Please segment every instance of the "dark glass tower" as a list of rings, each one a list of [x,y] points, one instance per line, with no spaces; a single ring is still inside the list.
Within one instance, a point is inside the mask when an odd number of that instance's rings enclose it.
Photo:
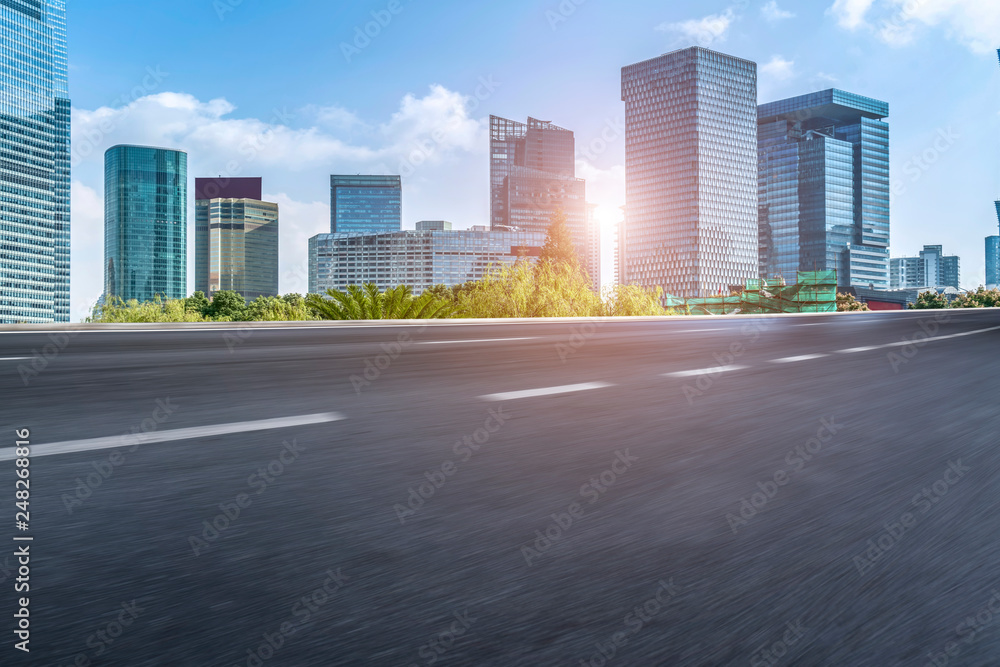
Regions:
[[[262,178],[197,178],[195,182],[195,289],[210,296],[221,290],[235,291],[251,301],[261,296],[277,296],[279,287],[279,225],[278,204],[262,201]]]
[[[187,222],[187,154],[181,151],[149,147],[120,145],[108,149],[105,155],[105,298],[118,297],[124,300],[152,301],[157,295],[169,299],[186,298]]]
[[[622,68],[622,99],[626,104],[626,212],[623,281],[649,288],[662,287],[667,293],[685,297],[712,296],[758,276],[757,171],[757,68],[756,63],[695,46]]]
[[[840,284],[889,289],[889,126],[884,121],[889,112],[887,103],[838,90],[832,89],[759,106],[759,175],[760,275],[766,278],[782,277],[788,282],[795,282],[797,271],[837,270]]]
[[[574,239],[580,264],[593,279],[595,289],[599,289],[599,237],[588,219],[585,181],[575,177],[575,133],[548,122],[530,118],[526,124],[491,115],[491,166],[490,175],[491,197],[491,229],[496,230],[518,229],[528,232],[547,233],[553,214],[560,209],[566,214],[567,224]]]
[[[70,105],[67,80],[66,4],[64,0],[0,0],[0,179],[0,309],[0,324],[68,322],[70,317]]]
[[[402,227],[401,215],[402,209],[401,177],[372,175],[359,176],[333,175],[331,179],[331,233],[370,234],[400,231]]]

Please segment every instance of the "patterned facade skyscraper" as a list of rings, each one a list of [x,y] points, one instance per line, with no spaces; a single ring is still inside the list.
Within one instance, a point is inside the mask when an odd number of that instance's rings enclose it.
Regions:
[[[105,298],[119,297],[123,300],[153,301],[157,296],[166,299],[178,299],[187,297],[187,154],[181,151],[149,147],[118,145],[107,150],[105,158]]]
[[[220,290],[236,291],[250,301],[262,296],[277,296],[279,287],[279,212],[277,203],[262,201],[262,179],[258,177],[246,178],[195,178],[195,290],[201,291],[210,297]]]
[[[626,105],[626,211],[623,280],[647,288],[661,287],[669,294],[684,297],[710,297],[758,276],[757,168],[757,63],[694,46],[622,68],[622,99]]]
[[[766,278],[782,277],[788,282],[795,282],[797,271],[837,270],[840,285],[889,289],[890,190],[889,169],[889,126],[884,120],[890,112],[887,103],[834,89],[761,105],[759,109],[759,174],[760,274]]]
[[[0,3],[0,155],[0,250],[0,324],[68,322],[70,317],[70,107],[68,80],[65,0],[5,0]]]
[[[575,134],[550,122],[529,118],[527,124],[498,117],[490,116],[491,142],[490,182],[491,190],[491,229],[499,231],[515,228],[527,232],[547,233],[554,212],[561,209],[566,215],[568,227],[573,235],[580,263],[590,276],[595,290],[600,290],[600,238],[598,226],[587,210],[585,181],[575,177]]]

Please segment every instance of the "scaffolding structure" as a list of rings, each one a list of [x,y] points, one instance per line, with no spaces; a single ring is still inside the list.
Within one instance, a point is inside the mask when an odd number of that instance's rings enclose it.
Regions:
[[[796,284],[786,286],[783,280],[756,279],[748,281],[746,286],[739,295],[687,299],[684,304],[687,314],[696,315],[703,314],[718,315],[741,314],[823,313],[837,311],[837,272],[833,270],[824,271],[798,272]]]

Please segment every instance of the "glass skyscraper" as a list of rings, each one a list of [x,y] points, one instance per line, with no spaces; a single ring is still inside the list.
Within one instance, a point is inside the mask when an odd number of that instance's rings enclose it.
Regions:
[[[0,324],[68,322],[70,315],[70,104],[67,79],[66,2],[62,0],[0,0],[0,179]]]
[[[794,283],[797,271],[837,270],[841,285],[889,289],[889,126],[883,119],[889,115],[888,103],[832,89],[759,106],[759,175],[760,277],[781,278]]]
[[[370,234],[400,231],[402,227],[402,193],[400,176],[361,175],[357,176],[331,175],[331,233]]]
[[[991,236],[986,238],[986,281],[987,287],[992,288],[1000,286],[1000,236]]]
[[[648,288],[662,287],[668,294],[684,297],[712,296],[758,276],[757,171],[757,63],[694,46],[622,68],[622,99],[626,105],[626,215],[622,280]]]
[[[196,178],[195,183],[195,288],[209,296],[220,290],[236,291],[250,301],[262,296],[278,296],[279,236],[278,204],[262,201],[262,178]]]
[[[490,120],[490,144],[491,228],[498,231],[512,229],[545,234],[549,230],[554,212],[561,209],[566,215],[568,228],[573,236],[580,264],[592,278],[595,290],[600,290],[599,232],[588,215],[585,180],[575,178],[575,134],[550,122],[529,118],[527,124],[491,115]]]
[[[123,300],[151,301],[158,295],[169,300],[187,297],[187,154],[181,151],[149,147],[120,145],[108,149],[105,155],[105,298],[119,297]]]

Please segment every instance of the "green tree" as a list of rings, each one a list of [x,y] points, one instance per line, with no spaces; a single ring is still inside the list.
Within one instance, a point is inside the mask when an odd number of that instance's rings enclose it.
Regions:
[[[311,294],[306,298],[307,305],[319,319],[330,320],[441,319],[451,317],[456,309],[451,302],[437,298],[433,293],[427,293],[415,298],[409,286],[399,286],[381,292],[375,284],[368,283],[362,287],[355,285],[348,286],[346,293],[331,289],[325,295]]]
[[[482,318],[584,317],[594,317],[602,314],[603,305],[599,297],[591,289],[589,280],[575,264],[543,262],[533,265],[526,261],[519,261],[511,265],[504,265],[490,271],[485,278],[473,286],[464,288],[458,295],[460,309],[463,317]]]
[[[575,244],[567,223],[567,217],[563,209],[557,209],[552,216],[545,243],[541,251],[539,264],[553,264],[573,266],[579,266],[579,261]]]
[[[256,322],[285,321],[306,321],[317,319],[301,295],[294,294],[282,297],[266,296],[259,297],[247,305],[242,317],[243,321]]]
[[[870,310],[867,304],[862,302],[857,301],[854,295],[849,293],[837,293],[837,312],[867,312]]]
[[[911,309],[945,309],[951,307],[946,297],[935,292],[931,291],[920,293],[916,302],[910,306]]]
[[[154,300],[141,303],[136,300],[125,302],[120,297],[110,297],[104,305],[95,307],[93,315],[85,321],[92,323],[155,323],[178,322],[201,322],[205,320],[201,314],[187,311],[185,299],[164,301],[161,297],[157,296]]]
[[[192,295],[185,300],[185,308],[187,312],[196,313],[203,315],[209,311],[210,306],[210,302],[205,293],[199,290],[194,292]]]
[[[604,296],[604,315],[611,317],[642,316],[662,316],[670,314],[662,305],[663,290],[659,287],[654,290],[647,290],[637,285],[616,285],[607,289]]]
[[[222,290],[214,293],[210,306],[207,311],[206,315],[217,321],[230,321],[234,322],[243,320],[246,313],[246,301],[244,297],[234,291]]]
[[[975,292],[971,292],[961,295],[952,302],[951,307],[956,308],[991,308],[1000,307],[1000,290],[996,289],[988,290],[981,285]]]

